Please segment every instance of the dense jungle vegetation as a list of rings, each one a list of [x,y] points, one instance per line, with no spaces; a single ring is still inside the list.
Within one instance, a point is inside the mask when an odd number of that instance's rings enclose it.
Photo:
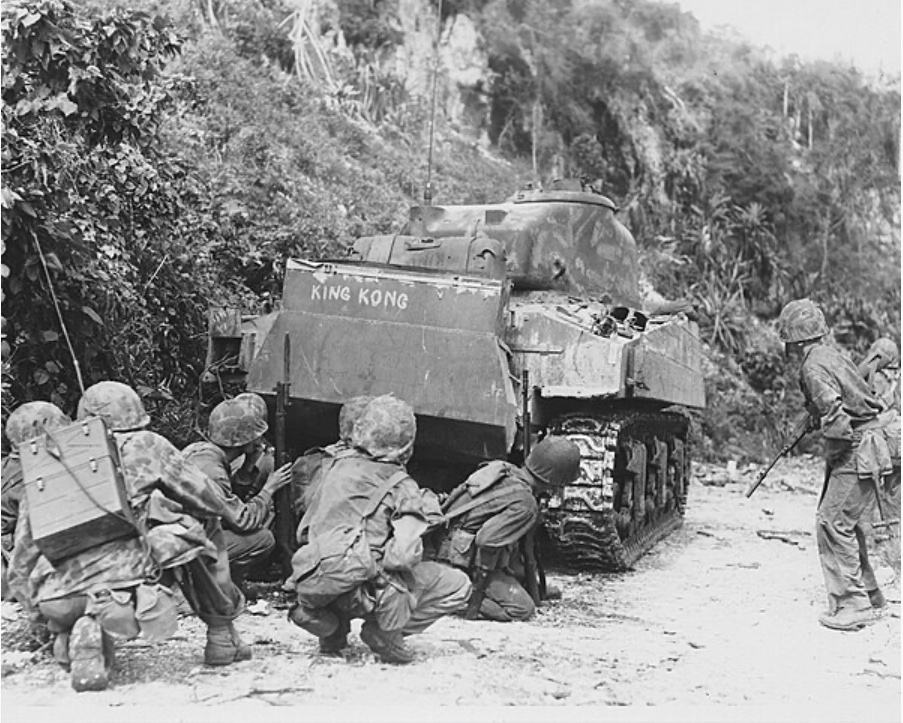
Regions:
[[[79,390],[69,342],[87,384],[108,377],[129,382],[144,394],[161,430],[183,444],[194,435],[204,352],[207,305],[230,302],[260,308],[279,299],[283,263],[290,255],[341,255],[355,237],[396,229],[425,187],[431,94],[411,92],[391,61],[404,39],[397,0],[92,0],[78,4],[54,0],[14,0],[3,4],[2,148],[4,409],[30,399],[47,399],[73,411]],[[679,6],[643,0],[421,0],[427,18],[441,13],[443,31],[464,14],[478,30],[488,72],[462,93],[471,123],[437,114],[432,173],[438,203],[498,201],[526,182],[564,175],[599,179],[639,242],[645,274],[657,293],[695,303],[709,354],[709,409],[700,417],[702,453],[740,458],[762,457],[773,447],[798,393],[770,323],[789,299],[807,295],[821,302],[839,343],[856,357],[879,335],[900,336],[900,78],[867,79],[854,66],[772,58],[737,38],[711,37]]]

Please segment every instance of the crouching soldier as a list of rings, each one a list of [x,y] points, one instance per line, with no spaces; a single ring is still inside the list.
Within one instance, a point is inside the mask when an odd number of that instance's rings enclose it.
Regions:
[[[261,489],[245,502],[234,494],[232,464],[241,457],[252,458],[258,453],[268,428],[265,403],[258,395],[246,394],[221,402],[211,412],[208,425],[208,442],[198,442],[188,445],[183,451],[185,460],[199,468],[215,485],[220,505],[226,512],[221,516],[232,581],[241,587],[248,572],[253,566],[266,560],[275,547],[275,539],[269,525],[273,518],[273,495],[291,481],[289,464],[270,473]]]
[[[124,384],[106,381],[88,387],[78,405],[78,420],[101,417],[116,441],[129,504],[138,522],[139,535],[107,541],[53,564],[36,548],[27,511],[27,497],[23,502],[10,569],[10,583],[19,600],[46,619],[51,632],[55,633],[54,654],[63,665],[70,667],[73,687],[78,691],[105,689],[113,663],[114,638],[133,638],[140,633],[154,642],[175,633],[177,616],[171,590],[176,581],[199,618],[207,624],[207,642],[203,657],[208,665],[224,665],[251,657],[251,648],[243,643],[232,622],[244,607],[244,599],[229,577],[228,560],[218,518],[225,513],[212,485],[166,438],[144,429],[150,421],[136,392]]]
[[[0,476],[0,531],[2,531],[2,586],[3,600],[9,596],[8,581],[8,570],[10,557],[12,553],[21,504],[25,494],[24,478],[19,453],[19,446],[26,441],[71,423],[71,419],[56,406],[44,401],[33,401],[25,404],[16,409],[9,417],[5,431],[5,441],[9,441],[11,452],[3,458]]]
[[[325,653],[337,653],[346,646],[351,619],[362,618],[361,639],[386,663],[408,663],[415,659],[403,636],[421,632],[441,616],[459,611],[466,605],[471,587],[467,574],[436,562],[423,562],[422,533],[441,516],[437,506],[433,506],[404,468],[412,453],[416,428],[415,416],[409,405],[388,395],[371,400],[354,424],[350,439],[354,453],[335,460],[325,473],[299,526],[299,537],[306,534],[308,542],[295,553],[291,581],[295,586],[298,602],[288,616],[296,624],[320,638],[320,650]]]
[[[892,411],[886,413],[884,406],[874,395],[852,361],[824,341],[828,330],[822,311],[809,298],[788,302],[777,321],[779,334],[789,353],[800,358],[800,384],[813,426],[820,429],[825,439],[826,475],[816,517],[816,536],[828,599],[828,610],[818,618],[825,627],[840,630],[855,630],[874,621],[873,608],[881,608],[885,602],[868,558],[865,529],[876,503],[876,491],[884,477],[900,468],[900,416]]]
[[[488,619],[499,621],[519,621],[529,619],[535,613],[535,602],[522,584],[525,574],[518,555],[521,541],[539,523],[539,510],[536,498],[578,478],[580,465],[580,450],[572,441],[548,436],[536,446],[528,456],[523,468],[501,461],[490,462],[478,470],[450,494],[443,505],[448,525],[439,532],[434,540],[436,559],[468,572],[474,584],[474,592],[469,604],[467,618],[476,618],[478,614]]]

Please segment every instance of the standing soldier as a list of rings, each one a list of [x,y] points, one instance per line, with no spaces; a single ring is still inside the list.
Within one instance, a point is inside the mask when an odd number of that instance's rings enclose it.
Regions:
[[[825,439],[826,474],[824,487],[817,509],[817,541],[828,597],[828,610],[818,618],[821,624],[831,629],[854,630],[875,621],[873,609],[884,606],[884,598],[869,564],[863,527],[876,502],[876,479],[891,473],[894,465],[899,467],[899,418],[882,414],[883,404],[873,395],[853,362],[823,340],[828,331],[822,311],[809,298],[789,302],[781,312],[778,322],[779,333],[788,353],[801,358],[800,383],[813,426],[821,429]]]
[[[259,492],[244,503],[233,491],[232,463],[244,455],[246,459],[256,456],[263,444],[263,436],[268,429],[265,402],[256,395],[246,394],[239,398],[223,401],[214,408],[210,415],[208,426],[209,442],[197,442],[189,445],[182,451],[187,462],[194,465],[214,482],[224,511],[222,521],[232,580],[241,587],[250,568],[266,559],[275,547],[275,538],[269,527],[273,511],[273,497],[277,491],[290,482],[290,464],[270,473]]]
[[[298,604],[290,611],[291,621],[320,638],[320,651],[335,654],[346,647],[351,618],[364,618],[360,638],[386,662],[408,663],[415,659],[403,636],[421,632],[440,617],[464,608],[472,585],[465,574],[439,563],[422,561],[423,547],[421,536],[438,515],[438,508],[431,511],[417,483],[408,476],[404,466],[412,454],[417,422],[409,405],[388,395],[371,400],[354,424],[350,441],[356,453],[337,459],[325,472],[299,528],[299,534],[306,531],[309,541],[294,554],[292,582],[296,587]]]
[[[535,611],[535,603],[518,579],[521,572],[517,557],[520,541],[539,523],[539,510],[536,498],[576,479],[580,468],[580,450],[572,441],[548,436],[530,452],[523,468],[501,461],[491,462],[480,469],[453,491],[443,505],[443,510],[450,521],[435,541],[436,559],[468,572],[475,586],[467,617],[481,616],[496,621],[517,621],[529,619]]]
[[[901,401],[900,392],[900,356],[898,346],[889,338],[879,338],[872,345],[859,367],[860,372],[866,380],[874,395],[888,408],[899,414]],[[881,555],[899,580],[900,574],[900,529],[899,525],[901,508],[900,485],[901,478],[899,465],[891,474],[884,477],[880,490],[884,521],[891,523],[886,529],[886,533],[876,534],[876,543]]]
[[[140,523],[141,535],[103,543],[53,565],[41,554],[33,540],[24,499],[10,569],[10,583],[19,601],[48,620],[48,628],[55,634],[54,653],[62,665],[71,667],[72,685],[77,690],[105,689],[113,663],[113,635],[132,638],[140,631],[163,637],[171,631],[159,619],[172,595],[168,588],[177,581],[196,614],[208,625],[204,659],[207,665],[223,665],[252,658],[251,648],[243,643],[232,622],[244,608],[243,595],[231,581],[219,517],[225,512],[210,482],[193,466],[186,464],[183,456],[166,438],[145,429],[150,420],[137,393],[125,384],[105,380],[87,388],[78,405],[78,420],[99,416],[114,434],[130,505]],[[176,621],[174,604],[170,605],[171,621]],[[159,576],[162,585],[150,582]]]

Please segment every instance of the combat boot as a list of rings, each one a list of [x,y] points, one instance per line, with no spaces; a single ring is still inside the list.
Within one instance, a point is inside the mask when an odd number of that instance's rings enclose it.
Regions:
[[[235,645],[236,651],[234,659],[234,662],[246,661],[252,659],[253,656],[252,647],[244,642],[235,628],[233,623],[229,623],[229,628],[231,635],[233,644]]]
[[[86,615],[77,620],[71,631],[69,642],[69,651],[71,678],[72,687],[78,692],[103,690],[107,687],[109,680],[109,671],[105,661],[102,629],[96,620]]]
[[[339,655],[348,645],[348,641],[347,637],[350,630],[350,621],[340,616],[338,628],[331,634],[326,636],[319,637],[319,649],[321,654],[328,655]]]
[[[880,588],[875,588],[867,591],[871,604],[874,609],[883,609],[886,605],[886,600],[885,596]]]
[[[412,662],[415,658],[414,652],[405,645],[401,631],[390,632],[382,630],[373,621],[366,621],[362,627],[360,636],[364,643],[385,662],[397,664],[406,664]]]
[[[831,629],[845,631],[853,631],[858,630],[867,625],[875,622],[876,618],[872,608],[861,610],[853,610],[846,608],[842,608],[832,614],[825,613],[819,616],[819,622],[824,626]]]
[[[223,625],[215,626],[209,625],[207,629],[207,640],[204,653],[205,664],[213,666],[226,665],[235,662],[238,651],[237,645],[233,639],[231,625]]]
[[[290,610],[288,616],[289,620],[306,631],[320,638],[332,636],[340,628],[340,622],[337,615],[327,608],[310,608],[295,604]]]

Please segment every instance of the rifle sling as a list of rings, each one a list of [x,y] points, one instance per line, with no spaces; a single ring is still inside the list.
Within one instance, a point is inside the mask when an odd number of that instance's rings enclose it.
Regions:
[[[447,523],[456,518],[488,502],[505,497],[509,497],[514,498],[513,489],[509,487],[495,490],[487,494],[481,495],[467,503],[449,512],[445,513],[444,520]]]

